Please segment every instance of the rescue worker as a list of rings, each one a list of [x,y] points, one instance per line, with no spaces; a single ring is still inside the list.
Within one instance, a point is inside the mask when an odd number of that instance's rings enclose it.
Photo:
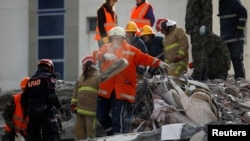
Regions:
[[[37,70],[34,75],[30,78],[24,91],[21,97],[21,103],[24,109],[24,116],[29,116],[29,121],[27,129],[27,141],[59,141],[59,133],[60,131],[57,117],[58,111],[63,115],[65,114],[62,107],[55,90],[56,78],[54,71],[54,65],[51,59],[41,59],[37,66]]]
[[[190,35],[191,43],[192,47],[191,49],[193,64],[193,71],[191,75],[192,79],[199,81],[203,81],[203,82],[207,81],[207,66],[206,61],[207,63],[207,56],[205,48],[207,47],[202,46],[204,39],[206,35],[212,33],[212,17],[213,13],[212,0],[188,0],[186,7],[185,25],[186,33]]]
[[[215,79],[226,80],[228,75],[228,72],[231,66],[230,58],[230,54],[226,44],[219,36],[213,33],[206,35],[204,42],[203,43],[206,48],[207,56],[207,60],[209,65],[208,70],[208,74],[207,72],[208,79],[215,80]]]
[[[189,46],[188,37],[183,28],[177,26],[175,21],[168,19],[158,19],[156,23],[156,29],[159,33],[160,30],[163,35],[164,33],[165,39],[164,37],[163,42],[164,48],[163,48],[165,55],[164,62],[168,63],[166,64],[171,64],[171,68],[168,71],[168,75],[169,75],[177,77],[181,77],[187,70],[189,58]]]
[[[115,12],[115,5],[117,2],[117,0],[105,0],[105,2],[98,8],[97,13],[97,22],[95,40],[99,41],[98,42],[99,48],[105,43],[107,43],[109,42],[108,33],[109,32],[111,28],[115,27],[117,23],[117,16]]]
[[[74,89],[71,101],[71,112],[76,113],[76,117],[74,137],[75,140],[83,140],[89,138],[94,138],[96,134],[96,109],[97,93],[99,84],[98,82],[99,70],[97,66],[95,65],[97,64],[96,60],[94,60],[92,56],[84,56],[81,61],[82,69],[82,73],[78,79]]]
[[[20,133],[23,137],[25,139],[27,135],[27,129],[28,121],[28,117],[26,117],[24,118],[23,114],[23,110],[20,102],[22,93],[24,90],[28,81],[31,78],[27,77],[25,77],[21,80],[20,84],[21,92],[17,93],[18,94],[13,95],[9,102],[8,102],[6,107],[4,111],[2,116],[6,123],[5,128],[4,126],[5,133],[3,136],[2,141],[15,141],[15,136],[17,136],[17,133]]]
[[[152,5],[148,2],[146,1],[148,0],[136,0],[136,6],[133,7],[131,12],[130,19],[130,20],[135,22],[137,25],[140,31],[142,29],[144,25],[148,25],[152,27],[154,26],[155,20],[155,16],[154,11]]]
[[[155,36],[155,32],[153,30],[149,25],[144,25],[140,33],[140,36],[143,41],[145,44],[147,48],[148,52],[148,54],[154,57],[158,58],[163,61],[164,60],[163,43],[163,37],[159,36]],[[159,74],[159,70],[151,67],[148,70],[148,71],[152,78],[153,75]]]
[[[219,13],[218,15],[220,19],[220,31],[221,37],[225,42],[226,43],[230,53],[230,57],[233,65],[234,75],[235,80],[244,80],[246,76],[245,75],[245,69],[243,61],[244,60],[243,56],[244,50],[244,43],[245,37],[244,33],[245,27],[247,20],[247,11],[245,7],[242,4],[240,0],[219,0]]]
[[[163,69],[167,69],[168,65],[162,61],[149,55],[142,52],[135,47],[128,44],[126,40],[126,35],[125,30],[121,27],[118,26],[111,29],[109,33],[111,40],[111,44],[104,44],[100,49],[93,52],[93,55],[96,60],[102,60],[103,62],[101,68],[101,72],[102,72],[109,68],[115,62],[120,59],[126,59],[128,62],[128,66],[120,72],[109,79],[100,83],[98,92],[97,105],[97,117],[100,123],[106,131],[107,135],[111,135],[123,133],[122,129],[121,120],[121,113],[124,102],[135,103],[136,87],[136,67],[139,65],[149,66],[158,68],[159,67]]]
[[[131,21],[129,21],[126,26],[125,28],[126,34],[126,38],[128,43],[133,46],[139,49],[144,53],[148,53],[148,51],[146,47],[146,46],[142,40],[138,35],[137,37],[137,33],[140,32],[135,22]],[[137,68],[137,78],[142,78],[143,75],[146,70],[146,66],[139,65]]]

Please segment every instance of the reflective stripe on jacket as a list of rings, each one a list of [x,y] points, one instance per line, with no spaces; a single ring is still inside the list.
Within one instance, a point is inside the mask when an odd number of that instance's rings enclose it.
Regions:
[[[131,17],[130,16],[131,21],[134,21],[137,25],[139,29],[143,29],[141,28],[145,25],[147,25],[151,26],[150,20],[149,19],[145,19],[144,17],[146,14],[150,6],[150,4],[146,2],[137,7],[136,5],[132,10]]]
[[[27,131],[28,121],[29,120],[27,116],[24,120],[23,117],[23,111],[21,107],[21,102],[20,102],[22,93],[18,93],[18,94],[13,95],[15,105],[15,109],[13,114],[12,121],[15,127],[15,132],[18,133],[21,131],[22,131],[24,135],[27,135]],[[10,127],[6,124],[5,126],[5,130],[11,132],[11,131]]]
[[[99,84],[98,81],[99,72],[95,70],[91,70],[91,72],[86,79],[82,74],[78,79],[74,89],[72,98],[71,99],[71,105],[76,105],[77,110],[77,114],[84,115],[95,116],[96,114],[96,103],[98,87]]]
[[[116,26],[116,15],[113,20],[112,15],[108,12],[107,11],[105,8],[106,7],[103,7],[106,19],[106,23],[104,23],[104,26],[107,33],[108,35],[108,33],[111,29],[112,28]],[[100,40],[101,38],[100,31],[99,33],[98,22],[96,26],[96,31],[95,40]]]
[[[111,66],[115,61],[107,61],[103,60],[103,54],[108,52],[116,55],[118,59],[123,58],[127,60],[129,65],[122,71],[116,75],[109,79],[101,83],[100,84],[99,88],[98,95],[103,97],[109,99],[111,95],[111,93],[114,89],[116,95],[116,99],[125,100],[134,104],[136,92],[136,68],[138,65],[149,66],[158,68],[158,67],[160,60],[142,52],[138,49],[133,46],[129,45],[124,39],[121,46],[116,49],[112,48],[112,44],[104,44],[98,51],[94,51],[93,54],[94,58],[102,61],[101,71],[105,70]]]

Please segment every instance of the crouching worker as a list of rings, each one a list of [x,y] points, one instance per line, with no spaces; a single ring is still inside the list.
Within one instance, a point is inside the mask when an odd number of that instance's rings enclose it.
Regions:
[[[18,93],[14,95],[13,96],[8,103],[2,115],[6,123],[5,128],[4,126],[5,133],[3,136],[2,141],[15,141],[15,137],[17,136],[17,133],[20,133],[23,137],[25,139],[27,135],[27,133],[28,117],[25,117],[24,119],[23,112],[20,102],[22,93],[24,90],[26,86],[27,82],[30,78],[29,77],[25,77],[21,80],[20,85],[22,92]]]
[[[82,69],[82,73],[80,77],[78,79],[74,89],[73,94],[71,101],[71,111],[76,114],[75,132],[74,136],[75,140],[83,140],[89,138],[94,138],[96,134],[96,109],[97,93],[99,84],[98,82],[99,70],[97,66],[96,67],[97,62],[94,60],[92,56],[85,56],[81,61]]]

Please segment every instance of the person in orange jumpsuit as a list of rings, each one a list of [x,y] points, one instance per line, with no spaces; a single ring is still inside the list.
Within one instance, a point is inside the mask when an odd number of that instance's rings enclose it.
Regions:
[[[166,70],[169,65],[158,59],[142,52],[135,47],[126,42],[126,34],[125,30],[121,27],[118,26],[111,29],[109,33],[109,37],[111,38],[111,43],[103,45],[100,49],[93,52],[93,55],[96,60],[102,60],[101,73],[112,66],[116,61],[123,60],[127,60],[127,66],[122,70],[118,73],[109,79],[100,83],[98,92],[97,105],[97,118],[102,126],[105,130],[107,135],[119,134],[123,133],[123,127],[121,124],[122,120],[121,119],[121,115],[124,103],[126,102],[131,104],[135,102],[136,90],[136,84],[137,80],[136,75],[136,67],[139,65],[149,66]]]

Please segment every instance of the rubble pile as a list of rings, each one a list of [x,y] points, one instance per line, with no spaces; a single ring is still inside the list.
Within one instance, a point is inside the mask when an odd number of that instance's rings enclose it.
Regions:
[[[173,123],[178,123],[183,122],[190,126],[183,129],[182,139],[191,138],[198,131],[193,128],[205,126],[207,121],[205,117],[201,120],[192,120],[200,116],[194,117],[188,116],[188,112],[196,111],[197,106],[190,110],[192,111],[187,111],[187,108],[182,105],[186,103],[185,99],[191,97],[197,89],[199,91],[197,96],[205,96],[205,101],[210,104],[204,106],[210,107],[210,110],[204,110],[206,112],[214,114],[212,120],[215,116],[215,124],[250,124],[250,82],[246,80],[235,81],[231,75],[226,81],[218,80],[210,80],[203,83],[195,81],[190,81],[186,79],[179,79],[168,77],[161,79],[145,79],[138,83],[137,93],[137,101],[134,105],[134,115],[126,120],[131,123],[130,132],[137,132],[150,131],[154,129],[159,129],[163,125]],[[57,87],[57,92],[66,112],[67,117],[63,122],[63,128],[62,139],[73,139],[73,134],[74,130],[73,128],[75,120],[74,116],[70,111],[70,102],[75,83],[62,80],[58,80]],[[158,118],[152,120],[152,115],[154,112],[154,105],[155,99],[162,100],[165,104],[165,113],[164,117]],[[0,112],[3,111],[9,97],[17,92],[19,90],[14,90],[3,93],[3,91],[0,96]],[[103,130],[99,124],[98,127],[97,136],[103,136],[104,134]],[[1,120],[1,135],[2,131],[4,122]],[[210,117],[206,118],[210,121]],[[204,107],[197,107],[202,109]],[[160,121],[164,118],[163,122]],[[182,96],[185,95],[185,98]]]

